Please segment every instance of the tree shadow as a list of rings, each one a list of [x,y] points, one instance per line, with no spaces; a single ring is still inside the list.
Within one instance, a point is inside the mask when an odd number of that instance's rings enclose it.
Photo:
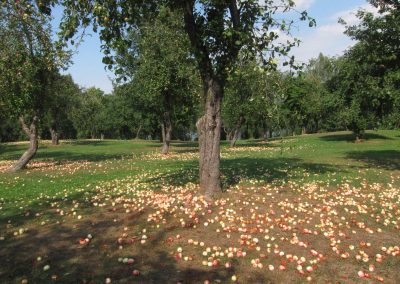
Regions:
[[[69,141],[65,143],[74,146],[88,145],[93,146],[107,146],[112,144],[112,142],[107,140],[72,140],[74,141]]]
[[[32,161],[55,161],[59,164],[63,164],[67,161],[101,161],[115,159],[120,159],[126,157],[130,157],[132,156],[125,153],[118,154],[116,153],[93,153],[85,152],[87,153],[68,151],[64,151],[60,150],[58,151],[44,152],[39,150]],[[20,158],[21,154],[22,153],[15,151],[7,153],[5,160],[16,160]]]
[[[113,141],[69,141],[64,143],[59,146],[53,146],[40,143],[38,151],[33,160],[48,160],[61,162],[66,161],[76,161],[80,160],[91,161],[102,161],[112,159],[119,159],[132,156],[132,154],[151,151],[152,149],[161,147],[161,145],[156,143],[146,143],[135,145],[135,143],[127,143],[123,145],[118,145],[118,149],[109,150],[116,143]],[[0,144],[0,158],[6,160],[17,160],[27,148],[28,146],[24,144]],[[74,148],[80,145],[80,149]],[[68,147],[61,147],[64,145],[68,145]],[[104,146],[104,150],[100,148]],[[84,149],[86,145],[88,148]],[[93,145],[95,149],[91,148]]]
[[[221,168],[223,187],[228,188],[238,184],[244,180],[256,180],[267,183],[271,183],[273,181],[286,182],[289,180],[303,179],[306,173],[311,174],[324,174],[328,172],[344,172],[344,170],[327,164],[313,163],[307,163],[300,159],[296,158],[287,158],[283,157],[271,158],[237,157],[238,158],[221,159]],[[198,161],[186,161],[182,163],[182,167],[179,171],[175,171],[169,174],[164,174],[160,176],[150,178],[147,182],[154,183],[161,181],[165,184],[176,186],[182,186],[188,183],[199,183],[198,170]]]
[[[371,150],[367,151],[359,151],[349,152],[346,154],[346,158],[362,162],[368,165],[368,167],[372,167],[381,168],[389,170],[400,170],[400,151],[394,150]]]
[[[27,148],[29,146],[25,145],[19,145],[1,144],[0,142],[0,156],[1,160],[5,160],[12,159],[15,157],[19,157]]]
[[[330,134],[322,136],[318,138],[325,141],[331,141],[342,142],[340,141],[349,142],[354,142],[356,138],[356,136],[352,133],[345,133],[341,134]],[[392,140],[392,138],[383,135],[372,133],[365,133],[363,137],[364,140],[372,140],[376,139],[387,140]]]
[[[282,157],[272,158],[260,158],[240,157],[242,158],[237,158],[222,160],[221,165],[221,169],[223,176],[223,182],[226,187],[230,187],[236,185],[242,180],[258,180],[266,183],[270,183],[273,181],[286,182],[289,180],[294,180],[304,178],[304,173],[317,174],[323,174],[329,172],[334,172],[341,171],[337,168],[327,164],[307,163],[298,158],[286,158]]]
[[[130,157],[132,156],[125,153],[95,153],[85,152],[85,153],[69,151],[54,151],[50,152],[38,152],[34,159],[51,160],[55,160],[61,163],[64,161],[89,161],[93,162],[100,161],[116,159],[121,159],[125,157]]]
[[[178,148],[189,148],[187,147],[191,148],[196,147],[196,149],[199,145],[198,142],[186,142],[172,141],[172,146]]]
[[[296,138],[302,137],[300,136],[285,136],[279,137],[279,136],[277,137],[271,137],[267,139],[268,140],[262,138],[258,139],[250,139],[244,140],[250,143],[262,143],[277,142],[283,140],[288,140],[288,141],[292,140],[296,140]]]
[[[54,283],[53,274],[57,283],[104,283],[105,278],[110,277],[113,283],[202,283],[206,280],[213,282],[218,280],[224,283],[228,281],[235,270],[222,267],[213,269],[188,267],[184,265],[179,267],[178,260],[169,251],[166,240],[169,235],[175,235],[180,226],[167,226],[149,238],[149,243],[142,247],[137,241],[130,242],[131,234],[121,243],[117,242],[126,227],[132,228],[146,222],[147,215],[145,211],[137,212],[127,215],[122,207],[115,211],[110,208],[97,208],[92,208],[93,212],[80,221],[68,219],[58,224],[53,223],[43,226],[32,227],[25,233],[19,236],[7,236],[5,240],[1,241],[0,252],[0,283],[20,283],[22,279],[27,278],[30,283]],[[117,262],[121,254],[135,259],[133,266]],[[82,245],[79,240],[86,237],[89,233],[94,237],[88,244]],[[131,275],[133,270],[137,268],[140,272],[140,276]],[[262,282],[265,276],[259,275],[256,279]],[[50,269],[46,271],[42,270],[45,265],[50,265]],[[29,226],[30,220],[26,219],[24,225]],[[119,247],[122,244],[124,248],[123,252]],[[39,203],[32,205],[35,209]],[[78,194],[74,199],[80,198]]]
[[[260,140],[262,141],[255,142],[247,141],[243,141],[243,143],[237,143],[234,147],[230,147],[230,145],[227,145],[227,147],[232,148],[240,148],[255,147],[266,148],[279,147],[282,145],[278,142],[280,141],[275,139],[276,143],[272,143],[272,141],[268,141]]]
[[[199,151],[198,148],[198,142],[181,142],[175,141],[171,143],[171,148],[170,148],[172,152],[181,153],[194,153]]]

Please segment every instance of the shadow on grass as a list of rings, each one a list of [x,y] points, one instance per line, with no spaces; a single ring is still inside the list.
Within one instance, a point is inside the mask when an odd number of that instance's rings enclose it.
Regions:
[[[15,145],[1,144],[0,142],[0,160],[5,160],[17,157],[19,158],[22,153],[27,149],[27,145]]]
[[[221,160],[221,168],[223,187],[226,188],[231,187],[237,184],[242,180],[249,180],[253,179],[267,183],[274,181],[285,182],[289,180],[301,179],[310,174],[323,174],[329,172],[339,172],[344,170],[337,167],[326,164],[311,163],[307,163],[300,159],[296,158],[286,158],[282,157],[274,158],[260,158],[244,157],[242,158],[225,159]],[[187,161],[182,164],[182,168],[169,174],[165,174],[146,181],[150,183],[157,183],[161,179],[164,184],[176,186],[182,186],[190,182],[195,183],[199,183],[198,170],[198,161]]]
[[[238,143],[233,147],[236,148],[240,148],[255,147],[266,148],[277,147],[281,147],[282,144],[278,142],[279,143],[271,143],[271,141],[261,141],[257,142],[243,141],[237,141],[240,143]],[[228,143],[227,147],[231,147]],[[279,141],[281,140],[276,140]]]
[[[174,147],[179,148],[197,147],[196,148],[199,146],[198,142],[184,142],[176,141],[172,141],[171,145]]]
[[[356,137],[355,136],[353,133],[347,133],[343,134],[335,134],[327,135],[319,137],[321,140],[328,141],[335,141],[339,142],[344,141],[351,142],[355,142]],[[372,133],[365,133],[363,139],[366,140],[380,139],[383,140],[392,140],[392,138],[383,135]]]
[[[87,145],[94,146],[108,146],[114,143],[112,141],[102,140],[73,140],[75,141],[67,142],[65,143],[68,144],[75,146]]]
[[[1,242],[0,251],[0,283],[20,283],[25,277],[31,283],[53,283],[52,275],[56,275],[57,283],[103,283],[107,277],[111,278],[113,283],[202,283],[206,280],[228,282],[235,269],[226,269],[222,267],[213,270],[189,267],[178,267],[178,262],[170,252],[166,240],[169,235],[175,235],[180,226],[169,226],[152,235],[147,245],[142,246],[134,236],[128,231],[130,237],[124,237],[121,243],[117,242],[126,227],[133,228],[139,224],[146,223],[147,213],[143,211],[127,215],[124,208],[117,206],[116,210],[109,208],[91,208],[89,214],[84,214],[84,219],[80,221],[66,217],[62,220],[59,215],[60,223],[56,224],[54,219],[50,224],[31,228],[25,233],[17,237],[9,235]],[[129,265],[118,262],[118,257],[131,257],[135,259],[134,265]],[[94,238],[86,245],[79,244],[79,240],[86,237],[90,233]],[[264,275],[254,275],[255,283],[266,283],[267,280]],[[140,276],[132,276],[133,269],[139,269]],[[50,270],[43,271],[44,265],[50,265]],[[82,198],[80,193],[73,198]],[[124,247],[123,251],[119,248],[120,244]],[[40,256],[41,260],[36,259]]]
[[[97,153],[65,151],[60,150],[58,151],[51,151],[51,152],[39,150],[32,161],[44,160],[48,160],[60,162],[61,164],[66,161],[101,161],[115,159],[120,159],[129,155],[121,153],[122,154],[112,153]],[[12,153],[8,152],[5,159],[10,160],[18,160],[22,153],[15,151]]]
[[[363,151],[349,152],[346,154],[346,158],[362,162],[368,165],[368,167],[372,167],[381,168],[389,170],[400,170],[400,151],[394,150],[383,150],[377,151],[372,150],[368,151]]]
[[[100,161],[116,159],[122,159],[120,158],[131,156],[125,153],[98,153],[100,152],[92,153],[88,152],[82,153],[84,152],[62,151],[53,151],[49,152],[38,152],[35,157],[36,159],[55,160],[61,162],[66,160],[69,161],[77,161],[81,160],[90,161]]]
[[[115,143],[115,141],[75,141],[64,143],[58,146],[52,146],[44,144],[39,145],[38,151],[34,159],[53,160],[62,162],[63,160],[68,161],[86,160],[89,161],[102,161],[110,159],[119,159],[123,157],[129,157],[133,154],[148,152],[154,149],[161,147],[161,144],[153,143],[148,143],[138,144],[126,142],[122,144]],[[0,160],[17,160],[28,147],[26,144],[0,144]],[[75,146],[80,146],[80,148],[75,148]],[[114,144],[116,147],[113,148]]]

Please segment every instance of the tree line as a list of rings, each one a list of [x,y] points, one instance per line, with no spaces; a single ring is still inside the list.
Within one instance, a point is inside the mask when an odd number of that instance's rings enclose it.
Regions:
[[[159,139],[163,142],[162,153],[167,154],[171,139],[199,139],[200,163],[200,186],[208,198],[221,191],[219,168],[219,143],[221,138],[230,140],[233,147],[240,137],[269,139],[273,136],[289,135],[348,129],[354,132],[356,140],[361,140],[366,128],[399,128],[400,43],[400,8],[396,1],[368,1],[380,10],[378,16],[359,10],[360,25],[346,26],[346,34],[357,41],[343,56],[332,58],[320,54],[301,69],[290,54],[291,48],[300,43],[297,39],[283,43],[279,42],[277,29],[284,33],[290,33],[291,22],[277,19],[283,12],[290,12],[313,27],[316,22],[305,12],[295,11],[294,1],[263,1],[146,1],[104,0],[63,2],[64,14],[59,30],[59,41],[53,41],[51,34],[51,10],[58,1],[12,1],[2,0],[0,20],[0,91],[0,136],[3,141],[19,140],[24,133],[30,140],[30,147],[12,169],[22,169],[36,153],[39,138],[51,138],[55,145],[60,138],[110,138],[121,139],[144,138]],[[62,75],[61,70],[69,67],[71,55],[68,46],[79,38],[79,28],[90,26],[101,35],[105,66],[115,72],[117,79],[111,94],[105,94],[97,88],[82,89],[67,75]],[[279,71],[277,67],[282,61],[289,71]]]

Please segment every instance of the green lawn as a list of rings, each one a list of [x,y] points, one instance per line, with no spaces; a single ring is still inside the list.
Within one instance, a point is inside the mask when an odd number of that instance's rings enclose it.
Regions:
[[[171,153],[166,157],[159,154],[160,143],[144,141],[66,141],[57,146],[41,143],[37,156],[26,171],[15,174],[6,173],[4,169],[24,151],[26,143],[0,144],[0,238],[0,283],[17,283],[27,278],[30,283],[103,283],[108,276],[116,283],[201,283],[205,280],[230,283],[234,274],[240,283],[292,282],[323,281],[358,283],[357,272],[367,270],[372,261],[380,275],[371,272],[364,280],[379,281],[382,276],[388,284],[400,281],[397,273],[400,262],[396,249],[400,244],[400,200],[400,131],[369,131],[363,143],[354,143],[352,135],[345,132],[291,137],[267,142],[257,140],[239,141],[237,147],[231,148],[224,142],[222,148],[222,176],[225,192],[210,208],[192,196],[197,190],[198,156],[196,143],[174,142]],[[290,251],[308,259],[307,253],[286,239],[305,228],[304,221],[319,234],[304,237],[304,242],[324,255],[317,263],[309,262],[312,272],[298,270],[290,257],[275,256],[272,249]],[[350,252],[350,259],[340,267],[331,250],[325,234],[330,225],[335,232],[335,242],[354,246],[369,255],[368,261],[355,260],[357,254]],[[394,256],[385,258],[385,266],[380,268],[374,256],[386,242],[393,250]],[[214,251],[223,250],[227,244],[241,251],[248,250],[248,256],[228,258]],[[266,236],[263,223],[254,224],[253,212],[277,222]],[[130,256],[136,260],[133,266],[118,262],[118,258]],[[237,230],[235,222],[242,222],[259,229]],[[230,221],[232,223],[226,240],[219,235]],[[222,228],[217,226],[221,219],[215,219],[218,210],[225,210],[220,216],[225,222]],[[89,243],[78,244],[89,233],[95,236]],[[235,214],[242,217],[234,220],[228,217],[230,210],[239,210]],[[192,246],[196,239],[205,241],[206,247]],[[304,212],[320,207],[331,212],[324,215],[320,211]],[[337,215],[353,222],[356,227],[336,219]],[[376,232],[370,236],[364,229],[362,223]],[[256,235],[260,239],[260,251],[252,240]],[[138,240],[148,234],[147,243],[141,244]],[[132,269],[140,270],[140,276],[132,276]],[[289,269],[278,272],[279,263]],[[271,218],[276,214],[282,214],[282,220]],[[176,252],[178,247],[183,249],[183,256]],[[202,253],[208,245],[212,252]],[[283,231],[281,224],[292,228]],[[207,267],[214,259],[218,264]],[[282,243],[271,242],[271,236]],[[265,263],[254,269],[254,263]],[[49,265],[51,269],[43,271],[44,265]],[[373,244],[363,248],[363,242]],[[340,247],[340,256],[346,252]],[[328,225],[320,226],[328,219]],[[200,214],[209,211],[209,216]]]

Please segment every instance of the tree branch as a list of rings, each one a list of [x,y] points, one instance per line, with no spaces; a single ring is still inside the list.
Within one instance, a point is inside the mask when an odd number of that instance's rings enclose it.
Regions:
[[[36,129],[37,122],[38,120],[38,116],[36,115],[34,115],[32,119],[32,121],[30,127],[30,133],[34,132]]]
[[[192,46],[194,50],[196,57],[200,66],[201,75],[204,79],[212,77],[213,71],[212,66],[207,49],[201,41],[201,36],[198,31],[195,20],[193,12],[194,6],[194,1],[185,1],[184,8],[184,16],[185,28]]]
[[[19,119],[19,121],[23,130],[28,136],[29,137],[31,133],[30,130],[26,124],[23,116],[20,116]]]
[[[231,19],[233,24],[233,29],[234,27],[235,31],[240,31],[241,27],[240,20],[240,14],[236,4],[236,0],[231,0],[229,6],[229,10],[231,15]]]

